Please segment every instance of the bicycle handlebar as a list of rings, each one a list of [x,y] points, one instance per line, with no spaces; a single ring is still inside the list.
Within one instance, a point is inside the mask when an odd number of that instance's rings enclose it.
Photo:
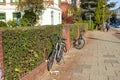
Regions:
[[[68,40],[63,37],[64,36],[59,36],[55,35],[53,37],[58,39],[59,40],[63,40],[61,41]]]
[[[59,39],[64,40],[68,40],[63,37],[63,36],[59,36]]]

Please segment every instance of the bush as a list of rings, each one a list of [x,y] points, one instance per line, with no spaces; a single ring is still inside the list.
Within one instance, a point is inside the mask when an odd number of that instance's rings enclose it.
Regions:
[[[90,20],[87,21],[84,21],[84,23],[88,23],[88,30],[94,30],[95,29],[95,25],[91,19],[91,23]]]
[[[34,69],[34,68],[38,66],[43,62],[43,58],[44,48],[46,48],[46,54],[49,55],[52,50],[51,40],[55,40],[52,38],[47,37],[50,36],[54,34],[60,35],[61,33],[61,26],[57,26],[53,27],[54,26],[45,27],[45,26],[43,27],[33,27],[15,28],[7,29],[3,30],[2,37],[3,41],[2,45],[3,43],[4,60],[4,66],[5,76],[5,80],[18,80],[18,75],[25,74],[29,72]],[[56,42],[54,41],[53,41],[54,43]]]
[[[85,23],[81,23],[79,24],[75,24],[69,25],[70,27],[70,39],[73,40],[77,38],[78,36],[78,25],[80,27],[80,31],[88,29],[88,25]]]
[[[69,25],[70,27],[70,39],[72,40],[76,39],[78,32],[78,25],[72,24],[74,25]]]
[[[9,28],[10,27],[17,27],[19,25],[13,21],[12,22],[11,20],[7,22]]]
[[[1,21],[0,22],[0,27],[7,27],[7,24],[5,22]]]
[[[91,19],[91,23],[90,20],[86,20],[82,21],[84,20],[80,20],[77,22],[75,23],[83,23],[81,24],[85,23],[88,24],[88,30],[94,30],[95,29],[95,25],[93,21]]]
[[[62,16],[63,24],[71,24],[75,23],[75,21],[73,17],[72,16],[68,16],[68,17],[65,15]]]
[[[33,10],[26,10],[24,15],[22,17],[21,22],[21,26],[34,26],[38,18],[36,14],[35,14]]]

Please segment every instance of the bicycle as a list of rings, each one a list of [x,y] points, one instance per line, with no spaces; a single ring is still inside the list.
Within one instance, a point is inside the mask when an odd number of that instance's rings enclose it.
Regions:
[[[85,39],[83,38],[83,34],[84,30],[82,31],[80,31],[80,36],[76,39],[75,39],[73,43],[73,47],[77,49],[82,49],[84,47],[85,43]]]
[[[49,56],[47,60],[47,67],[48,71],[50,71],[53,65],[54,60],[56,60],[57,63],[61,63],[60,62],[63,57],[63,52],[67,52],[67,50],[65,42],[63,41],[67,40],[61,36],[54,36],[57,37],[57,41],[53,49],[51,54]]]

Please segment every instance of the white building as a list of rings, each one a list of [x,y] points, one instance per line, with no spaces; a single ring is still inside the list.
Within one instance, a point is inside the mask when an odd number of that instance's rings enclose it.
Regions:
[[[44,0],[44,2],[45,10],[43,10],[42,15],[40,17],[40,24],[43,25],[55,25],[63,23],[62,22],[62,12],[60,8],[60,0]]]
[[[61,14],[61,10],[59,4],[60,6],[60,0],[44,0],[45,11],[44,9],[42,13],[40,16],[39,24],[42,25],[54,25],[61,24],[62,23],[61,16],[62,12]],[[16,7],[17,7],[16,3],[17,4],[19,0],[0,0],[0,21],[2,21],[6,22],[10,20],[13,20],[19,22],[21,17],[21,13],[18,11],[17,11]]]
[[[116,17],[119,21],[120,19],[120,6],[119,8],[114,10],[114,11],[116,15]]]
[[[10,20],[16,20],[14,21],[19,20],[20,17],[19,17],[20,15],[20,11],[19,13],[16,8],[16,3],[19,1],[17,0],[0,0],[0,21],[2,21],[6,22]],[[17,15],[18,15],[19,15],[18,17]]]

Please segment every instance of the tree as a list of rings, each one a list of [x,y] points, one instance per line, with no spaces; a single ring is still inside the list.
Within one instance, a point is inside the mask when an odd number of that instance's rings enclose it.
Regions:
[[[115,3],[111,2],[113,3],[107,4],[107,2],[105,2],[109,0],[99,0],[98,1],[97,7],[95,11],[95,15],[94,20],[95,18],[94,23],[95,23],[97,28],[100,29],[103,27],[99,25],[104,24],[104,22],[108,21],[108,20],[110,17],[110,13],[109,8],[114,7]]]
[[[25,10],[24,13],[25,13],[22,17],[21,22],[21,26],[34,26],[34,24],[35,24],[38,17],[36,15],[33,11],[34,10]]]
[[[72,24],[76,22],[74,21],[78,21],[80,18],[80,10],[75,6],[77,5],[69,4],[68,5],[66,11],[66,13],[61,15],[64,15],[62,17],[63,23],[67,23]]]
[[[97,0],[81,0],[81,10],[82,8],[81,12],[82,10],[81,15],[83,20],[89,20],[89,16],[91,15],[93,20],[94,16],[94,13],[95,9],[97,6]]]
[[[94,22],[96,24],[96,27],[97,29],[102,29],[103,25],[104,25],[104,23],[107,20],[108,8],[106,7],[107,3],[104,0],[98,0],[98,4],[96,10],[95,10],[95,21]],[[101,24],[102,24],[102,25]],[[101,26],[100,26],[101,25]]]
[[[107,5],[108,8],[113,8],[116,4],[116,2],[112,2],[108,4]]]
[[[43,4],[43,0],[20,0],[18,5],[18,9],[21,10],[29,10],[27,9],[33,10],[37,15],[39,13],[44,9]]]
[[[77,8],[75,5],[73,15],[75,22],[79,22],[80,19],[81,21],[81,8]]]
[[[110,18],[111,16],[110,21],[113,23],[115,23],[117,18],[116,19],[116,14],[113,12],[111,12],[111,14]]]
[[[25,13],[22,17],[21,21],[21,25],[27,24],[25,25],[29,26],[32,26],[36,24],[37,19],[40,19],[38,18],[42,10],[44,9],[43,4],[43,0],[20,0],[18,4],[18,10],[19,10]]]

